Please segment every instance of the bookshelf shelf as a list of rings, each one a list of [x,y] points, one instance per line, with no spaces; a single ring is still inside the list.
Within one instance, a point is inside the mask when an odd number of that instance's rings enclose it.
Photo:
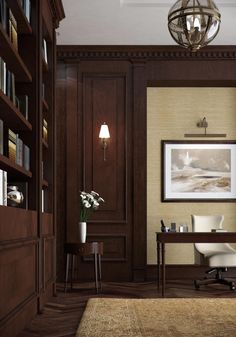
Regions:
[[[29,122],[15,106],[9,98],[0,90],[0,119],[4,120],[4,124],[5,123],[10,127],[19,130],[26,130],[30,131],[32,130],[32,126],[30,122]]]
[[[13,13],[13,14],[17,21],[17,27],[18,33],[27,34],[32,34],[32,29],[30,25],[18,0],[7,0],[8,4],[10,7]]]
[[[18,52],[14,46],[11,42],[7,34],[4,30],[1,23],[0,24],[0,36],[1,56],[7,64],[8,69],[13,72],[16,78],[16,81],[21,82],[30,82],[32,81],[32,77],[29,71],[20,56]]]
[[[28,171],[22,167],[18,165],[8,158],[7,157],[0,154],[0,169],[5,170],[18,178],[26,179],[27,178],[32,178],[32,172],[30,171]]]
[[[21,330],[37,313],[41,312],[45,304],[55,294],[56,270],[56,251],[55,247],[56,227],[54,214],[55,210],[55,123],[55,59],[56,37],[55,31],[64,15],[62,0],[1,0],[0,19],[0,154],[0,188],[0,244],[4,259],[4,273],[0,274],[0,283],[2,287],[1,303],[3,309],[1,313],[3,324],[0,328],[0,335],[15,337],[19,334]],[[10,184],[17,187],[24,197],[23,201],[18,208],[7,206],[7,196]],[[16,265],[14,284],[15,288],[14,294],[9,287],[12,281],[12,258]],[[29,298],[31,302],[22,300],[22,290],[25,298]],[[23,163],[24,167],[15,163]],[[9,303],[13,304],[9,310]]]

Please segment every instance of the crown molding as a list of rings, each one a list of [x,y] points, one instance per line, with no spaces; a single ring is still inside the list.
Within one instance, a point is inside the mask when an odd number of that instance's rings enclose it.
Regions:
[[[174,46],[89,46],[67,45],[57,45],[57,54],[58,60],[71,61],[86,59],[110,59],[127,60],[131,61],[136,60],[184,60],[223,60],[227,59],[232,60],[236,60],[236,46],[214,46],[206,47],[195,53],[193,53],[180,47]]]
[[[165,7],[169,8],[172,7],[175,2],[176,1],[170,0],[120,0],[120,7],[160,7],[165,8]],[[217,0],[216,3],[218,7],[235,7],[236,5],[235,0]]]
[[[59,22],[63,19],[65,18],[65,14],[62,2],[61,0],[51,0],[50,3],[51,8],[53,15],[55,23],[55,28],[58,28],[59,26]]]

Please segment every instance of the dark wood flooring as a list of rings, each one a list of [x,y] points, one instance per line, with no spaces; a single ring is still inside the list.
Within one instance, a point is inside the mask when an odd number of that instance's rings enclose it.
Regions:
[[[156,284],[153,282],[137,283],[121,283],[107,282],[103,284],[102,294],[96,295],[92,283],[75,284],[73,290],[66,293],[64,293],[62,284],[58,284],[58,289],[57,296],[53,298],[51,302],[46,305],[42,314],[35,317],[26,329],[17,336],[20,337],[74,337],[88,299],[94,297],[108,297],[131,298],[157,298],[161,296],[156,289]],[[193,282],[189,280],[184,280],[178,281],[169,281],[166,287],[166,297],[172,297],[176,298],[181,297],[236,297],[236,292],[230,291],[228,287],[220,285],[213,285],[205,287],[202,287],[200,291],[196,291],[193,286]]]

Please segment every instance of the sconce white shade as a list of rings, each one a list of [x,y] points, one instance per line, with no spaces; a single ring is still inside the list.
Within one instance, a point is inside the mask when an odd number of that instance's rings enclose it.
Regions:
[[[102,123],[99,134],[99,138],[105,139],[110,138],[110,135],[108,126],[105,122],[103,125]]]

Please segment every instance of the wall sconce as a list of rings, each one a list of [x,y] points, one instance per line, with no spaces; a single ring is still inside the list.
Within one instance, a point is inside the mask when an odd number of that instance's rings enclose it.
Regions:
[[[99,137],[100,138],[102,142],[103,154],[103,160],[106,161],[106,149],[108,145],[107,139],[111,138],[110,137],[109,129],[107,124],[104,122],[101,126],[100,128]]]
[[[197,134],[199,133],[193,134],[186,134],[183,136],[188,137],[207,137],[211,138],[218,137],[225,137],[228,135],[226,134],[213,134],[207,133],[208,122],[207,121],[205,116],[204,118],[197,122],[197,127],[200,128],[204,128],[204,133],[202,134]]]

